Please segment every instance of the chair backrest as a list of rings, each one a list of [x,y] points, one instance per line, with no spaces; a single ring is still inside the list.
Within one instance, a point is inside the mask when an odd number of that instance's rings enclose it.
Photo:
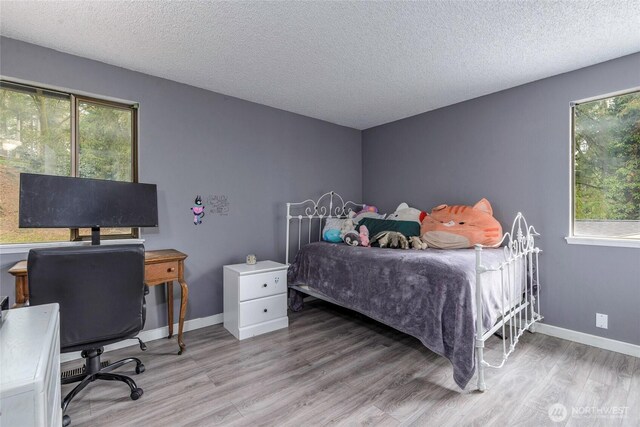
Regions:
[[[60,332],[61,351],[70,351],[95,348],[127,338],[132,338],[143,328],[145,315],[143,306],[144,296],[144,247],[140,245],[107,245],[34,249],[29,252],[28,262],[29,298],[30,306],[55,302],[59,303],[61,323]]]

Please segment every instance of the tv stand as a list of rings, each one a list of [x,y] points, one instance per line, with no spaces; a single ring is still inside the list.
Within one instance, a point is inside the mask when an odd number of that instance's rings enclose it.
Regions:
[[[100,227],[92,227],[91,230],[91,244],[94,245],[100,245]]]

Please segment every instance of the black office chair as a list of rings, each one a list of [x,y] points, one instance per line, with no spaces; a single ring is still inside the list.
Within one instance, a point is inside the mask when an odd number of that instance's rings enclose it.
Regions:
[[[81,381],[62,401],[63,414],[72,399],[92,381],[99,380],[122,381],[130,387],[132,400],[136,400],[144,393],[130,377],[110,372],[128,363],[136,362],[136,374],[144,373],[144,366],[138,358],[127,358],[102,367],[100,357],[103,352],[103,346],[134,337],[144,328],[146,313],[144,295],[149,291],[144,282],[144,247],[140,245],[109,245],[39,249],[30,250],[28,259],[29,303],[35,305],[57,302],[60,306],[60,344],[62,353],[80,351],[85,360],[84,373],[61,379],[63,384]],[[63,426],[70,424],[70,418],[65,414]],[[141,349],[146,350],[144,343],[138,338]]]

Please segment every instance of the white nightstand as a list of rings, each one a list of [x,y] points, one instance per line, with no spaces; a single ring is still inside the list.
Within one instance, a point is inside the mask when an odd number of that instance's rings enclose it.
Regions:
[[[287,265],[271,261],[261,261],[253,265],[239,264],[224,266],[224,327],[237,338],[241,340],[279,329],[288,327],[287,306]]]

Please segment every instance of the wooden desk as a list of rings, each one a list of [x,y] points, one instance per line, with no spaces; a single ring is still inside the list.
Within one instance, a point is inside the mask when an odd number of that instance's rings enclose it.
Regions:
[[[177,280],[181,288],[181,302],[179,318],[178,338],[179,350],[178,354],[182,354],[186,347],[183,340],[183,329],[188,299],[188,287],[184,279],[184,261],[188,255],[173,249],[166,249],[162,250],[145,251],[145,282],[149,287],[164,284],[166,285],[167,298],[169,339],[173,337],[173,282]],[[27,260],[15,264],[8,272],[15,277],[15,293],[16,303],[13,307],[20,307],[28,303],[29,297],[27,266]]]

